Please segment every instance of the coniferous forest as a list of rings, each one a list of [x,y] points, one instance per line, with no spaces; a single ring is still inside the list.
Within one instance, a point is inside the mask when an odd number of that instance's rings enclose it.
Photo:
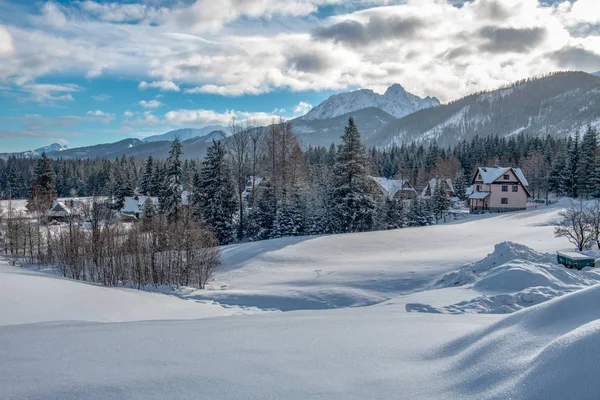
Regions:
[[[364,149],[359,129],[351,118],[346,127],[339,130],[342,140],[339,146],[303,148],[289,124],[282,121],[265,128],[234,127],[235,134],[222,142],[214,142],[203,160],[183,159],[181,144],[175,139],[168,160],[131,158],[107,159],[50,160],[43,155],[40,159],[22,158],[0,159],[0,186],[3,199],[28,199],[28,210],[33,213],[47,209],[55,197],[95,197],[107,199],[111,208],[120,209],[126,197],[138,194],[159,197],[159,206],[146,212],[177,220],[180,214],[189,212],[189,218],[210,229],[219,244],[312,234],[357,232],[434,224],[451,205],[443,192],[434,194],[429,200],[413,199],[409,201],[382,196],[368,176],[407,180],[419,194],[430,178],[448,178],[453,180],[456,195],[462,200],[477,166],[512,166],[522,168],[530,184],[529,189],[535,198],[546,199],[549,193],[573,197],[600,198],[600,155],[597,131],[592,126],[582,130],[583,134],[565,139],[517,135],[509,138],[487,137],[464,141],[452,148],[441,148],[434,144],[426,147],[415,143],[381,149]],[[181,203],[184,190],[190,193],[188,206]]]

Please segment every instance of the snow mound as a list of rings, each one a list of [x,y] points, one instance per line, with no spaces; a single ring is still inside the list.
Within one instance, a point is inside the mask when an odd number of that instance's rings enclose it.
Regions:
[[[457,398],[464,398],[468,394],[478,393],[477,398],[534,399],[597,399],[600,392],[600,382],[597,369],[600,356],[600,308],[596,306],[600,301],[600,284],[596,286],[564,296],[513,314],[483,330],[466,336],[443,347],[438,355],[451,361],[447,372],[456,380]]]
[[[466,285],[473,282],[482,274],[499,265],[515,260],[532,261],[546,263],[553,262],[554,258],[552,255],[545,253],[540,253],[528,247],[521,244],[506,241],[495,245],[493,252],[483,259],[468,265],[458,270],[445,275],[438,281],[434,285],[435,288],[441,288]]]
[[[495,246],[495,250],[485,258],[446,275],[434,284],[434,288],[443,288],[463,286],[481,295],[472,299],[445,306],[434,306],[418,303],[408,303],[405,308],[409,312],[421,312],[455,314],[470,313],[500,314],[511,313],[529,307],[586,287],[600,283],[600,270],[591,268],[582,271],[570,270],[556,264],[552,255],[539,253],[523,245],[510,242],[503,242]]]

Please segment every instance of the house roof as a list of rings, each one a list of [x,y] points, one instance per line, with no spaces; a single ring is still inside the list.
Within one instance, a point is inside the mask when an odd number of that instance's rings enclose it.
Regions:
[[[451,179],[447,178],[446,179],[432,178],[428,183],[423,190],[421,194],[421,197],[428,197],[427,194],[427,189],[429,188],[432,195],[436,190],[439,181],[440,182],[441,181],[446,183],[448,189],[452,192],[454,192],[453,184]]]
[[[400,191],[406,191],[415,192],[414,188],[410,185],[408,181],[404,180],[394,180],[381,177],[377,177],[369,176],[377,185],[383,193],[385,195],[391,198]]]
[[[497,167],[493,168],[485,167],[479,167],[477,172],[481,177],[484,184],[490,184],[494,182],[506,173],[512,170],[516,177],[525,187],[529,186],[527,181],[521,169],[519,168],[507,167],[509,168]],[[478,175],[476,174],[473,182]]]
[[[478,192],[471,194],[469,197],[469,199],[477,199],[481,200],[487,198],[490,194],[490,192]]]

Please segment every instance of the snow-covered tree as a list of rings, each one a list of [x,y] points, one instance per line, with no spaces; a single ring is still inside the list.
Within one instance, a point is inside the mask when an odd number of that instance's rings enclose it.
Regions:
[[[334,219],[335,231],[341,233],[367,231],[371,229],[374,223],[375,204],[370,192],[370,188],[367,181],[368,177],[366,171],[367,157],[363,147],[358,129],[354,122],[353,118],[349,118],[339,149],[334,167],[332,200],[334,204]]]
[[[590,199],[597,191],[596,185],[598,180],[597,176],[598,164],[598,136],[596,130],[593,126],[589,125],[582,139],[580,153],[581,151],[578,184],[580,195]]]
[[[178,219],[182,205],[182,194],[183,190],[182,177],[182,163],[180,158],[182,153],[181,144],[178,138],[175,138],[171,145],[171,147],[167,161],[164,179],[164,187],[160,196],[160,207],[162,212],[170,219]]]
[[[445,222],[445,217],[451,205],[451,201],[444,186],[444,182],[442,180],[438,180],[433,194],[431,200],[431,205],[435,218],[436,222],[443,217]]]
[[[32,213],[42,213],[50,209],[53,201],[56,197],[55,184],[55,177],[51,160],[47,158],[47,157],[44,151],[37,162],[34,178],[29,198],[26,206],[28,211]]]
[[[225,159],[225,150],[220,141],[213,140],[212,145],[208,148],[206,157],[200,172],[194,179],[195,186],[191,205],[194,215],[200,219],[204,224],[213,230],[220,244],[230,243],[233,239],[233,216],[237,209],[234,186],[231,180],[231,173]]]
[[[147,158],[141,183],[140,184],[140,190],[143,195],[149,196],[153,195],[153,183],[154,165],[152,156],[151,155]]]

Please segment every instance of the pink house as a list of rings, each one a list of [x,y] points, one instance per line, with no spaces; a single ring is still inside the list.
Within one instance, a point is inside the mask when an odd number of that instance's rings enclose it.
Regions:
[[[521,169],[517,168],[498,168],[479,167],[472,180],[472,185],[468,191],[470,212],[501,212],[522,210],[526,209],[527,198],[532,196],[528,190],[528,183]]]

